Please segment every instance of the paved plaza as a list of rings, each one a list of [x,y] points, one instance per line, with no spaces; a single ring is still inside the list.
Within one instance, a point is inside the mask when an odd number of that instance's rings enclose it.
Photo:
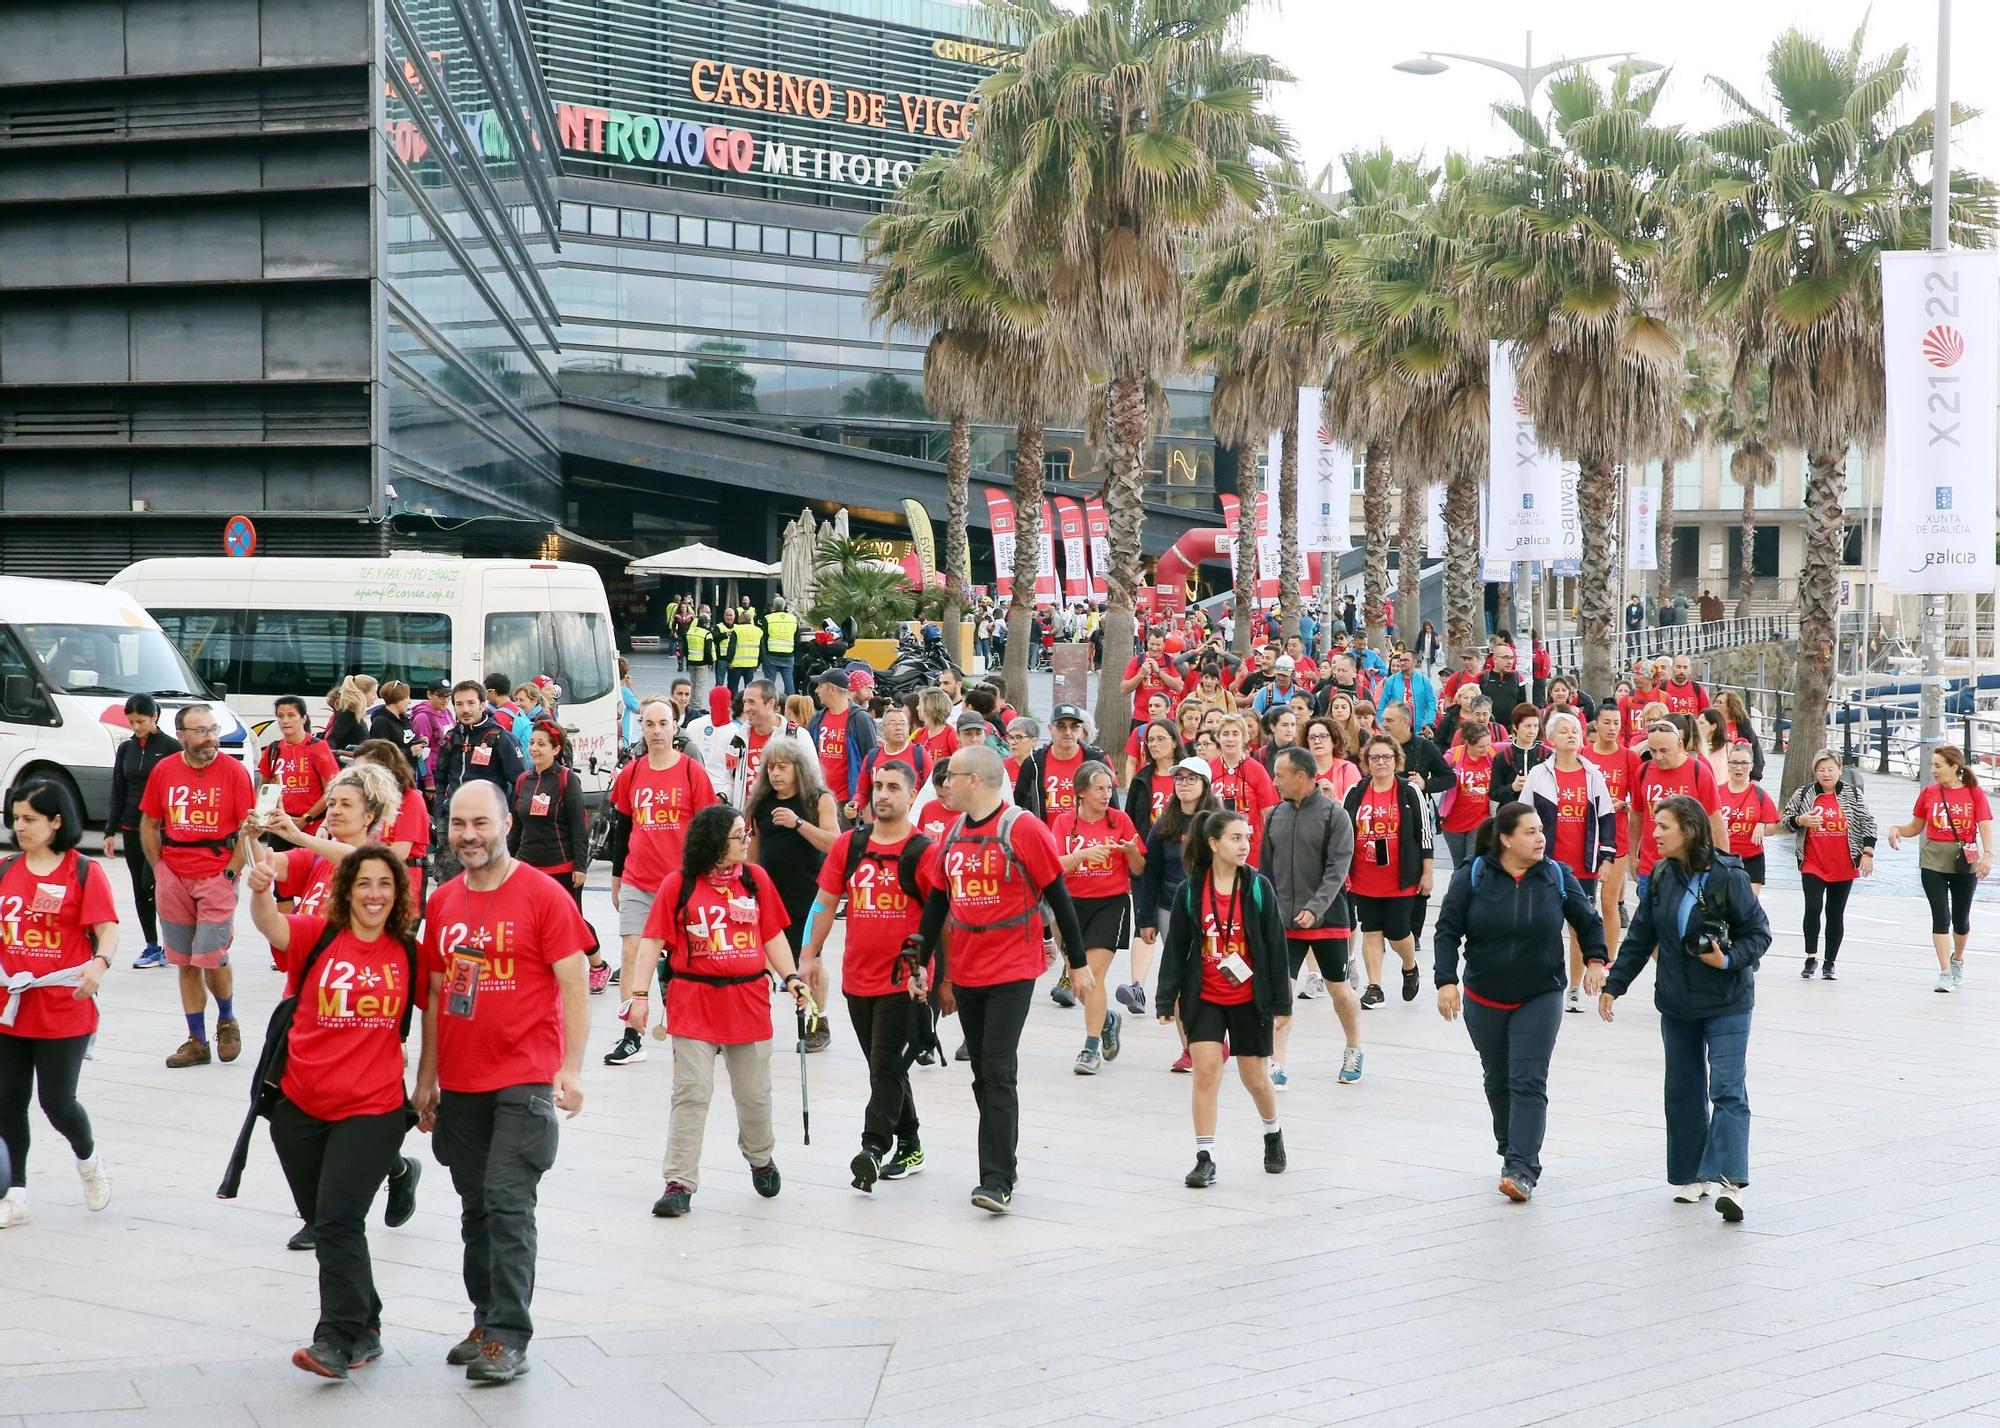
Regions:
[[[1503,1201],[1470,1042],[1423,997],[1366,1014],[1366,1078],[1338,1087],[1339,1037],[1328,1001],[1304,1002],[1282,1109],[1292,1168],[1280,1178],[1261,1173],[1255,1112],[1232,1078],[1225,1083],[1216,1188],[1187,1190],[1189,1080],[1168,1074],[1172,1034],[1155,1023],[1130,1027],[1122,1057],[1095,1081],[1070,1074],[1081,1020],[1039,996],[1023,1043],[1021,1180],[1011,1216],[972,1209],[974,1116],[964,1066],[917,1072],[928,1171],[865,1196],[848,1187],[866,1081],[843,1015],[830,1053],[810,1059],[813,1145],[800,1145],[799,1066],[787,1031],[774,1062],[783,1196],[757,1199],[736,1148],[727,1096],[718,1098],[692,1215],[654,1220],[671,1069],[669,1058],[605,1069],[616,996],[596,999],[584,1114],[565,1125],[558,1167],[544,1180],[532,1376],[507,1387],[473,1388],[441,1356],[467,1326],[450,1180],[429,1157],[417,1217],[402,1230],[371,1229],[389,1354],[342,1385],[309,1378],[286,1361],[316,1318],[314,1257],[283,1248],[296,1223],[272,1153],[260,1139],[239,1201],[214,1199],[277,978],[242,917],[238,1001],[250,1042],[237,1064],[168,1072],[160,1062],[184,1034],[169,973],[117,970],[84,1093],[117,1187],[108,1211],[87,1216],[65,1148],[35,1112],[34,1222],[0,1234],[0,1428],[353,1425],[844,1424],[1025,1427],[1046,1424],[1812,1424],[2000,1421],[2000,903],[1980,902],[1965,991],[1940,997],[1908,848],[1855,900],[1840,983],[1800,982],[1797,890],[1770,890],[1778,940],[1765,962],[1751,1051],[1754,1180],[1743,1225],[1671,1201],[1664,1182],[1659,1045],[1647,979],[1607,1027],[1593,1015],[1566,1017],[1553,1070],[1544,1180],[1530,1206]],[[602,869],[586,905],[601,930],[614,925]],[[1906,809],[1909,787],[1874,781],[1877,809]]]

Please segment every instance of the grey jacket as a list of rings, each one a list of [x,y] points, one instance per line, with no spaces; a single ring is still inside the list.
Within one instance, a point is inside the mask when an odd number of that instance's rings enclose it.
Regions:
[[[1300,910],[1312,912],[1315,927],[1346,925],[1345,886],[1354,850],[1353,825],[1347,812],[1318,788],[1299,805],[1283,799],[1266,816],[1259,866],[1278,893],[1283,922],[1289,933]]]

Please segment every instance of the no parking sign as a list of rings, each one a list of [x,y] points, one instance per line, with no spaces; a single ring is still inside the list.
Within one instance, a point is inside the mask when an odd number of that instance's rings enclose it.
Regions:
[[[235,558],[246,558],[254,554],[257,541],[256,529],[250,517],[239,515],[230,518],[225,525],[224,542],[226,555]]]

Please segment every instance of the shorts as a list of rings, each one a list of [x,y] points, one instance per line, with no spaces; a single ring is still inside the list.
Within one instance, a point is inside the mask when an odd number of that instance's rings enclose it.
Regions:
[[[1225,1043],[1236,1057],[1269,1058],[1273,1051],[1273,1021],[1258,1008],[1254,1001],[1231,1005],[1209,1003],[1196,997],[1192,1017],[1185,1017],[1184,1023],[1187,1041]]]
[[[1379,932],[1392,942],[1412,937],[1417,898],[1413,896],[1399,896],[1379,897],[1350,894],[1360,929],[1365,932]]]
[[[1290,966],[1290,974],[1295,979],[1300,975],[1307,955],[1313,955],[1322,979],[1332,983],[1346,981],[1349,938],[1342,937],[1312,939],[1288,938],[1286,943]]]
[[[651,891],[639,889],[627,882],[620,886],[618,905],[618,930],[621,937],[642,937],[657,895],[657,888]]]
[[[1126,947],[1130,943],[1132,931],[1132,912],[1129,894],[1095,898],[1077,898],[1073,900],[1083,937],[1082,947],[1116,950]]]
[[[1753,885],[1760,886],[1766,882],[1766,853],[1743,856],[1742,862],[1749,880]]]
[[[191,881],[178,874],[163,860],[156,865],[156,906],[162,945],[169,965],[214,969],[226,966],[233,939],[238,893],[234,880],[222,872]]]

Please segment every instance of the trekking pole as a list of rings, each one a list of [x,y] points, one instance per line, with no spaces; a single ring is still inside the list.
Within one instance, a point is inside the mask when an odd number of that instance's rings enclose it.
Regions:
[[[806,1146],[810,1146],[810,1123],[806,1042],[806,1011],[801,1006],[796,1012],[798,1037],[796,1045],[800,1068],[801,1107],[803,1142]]]

